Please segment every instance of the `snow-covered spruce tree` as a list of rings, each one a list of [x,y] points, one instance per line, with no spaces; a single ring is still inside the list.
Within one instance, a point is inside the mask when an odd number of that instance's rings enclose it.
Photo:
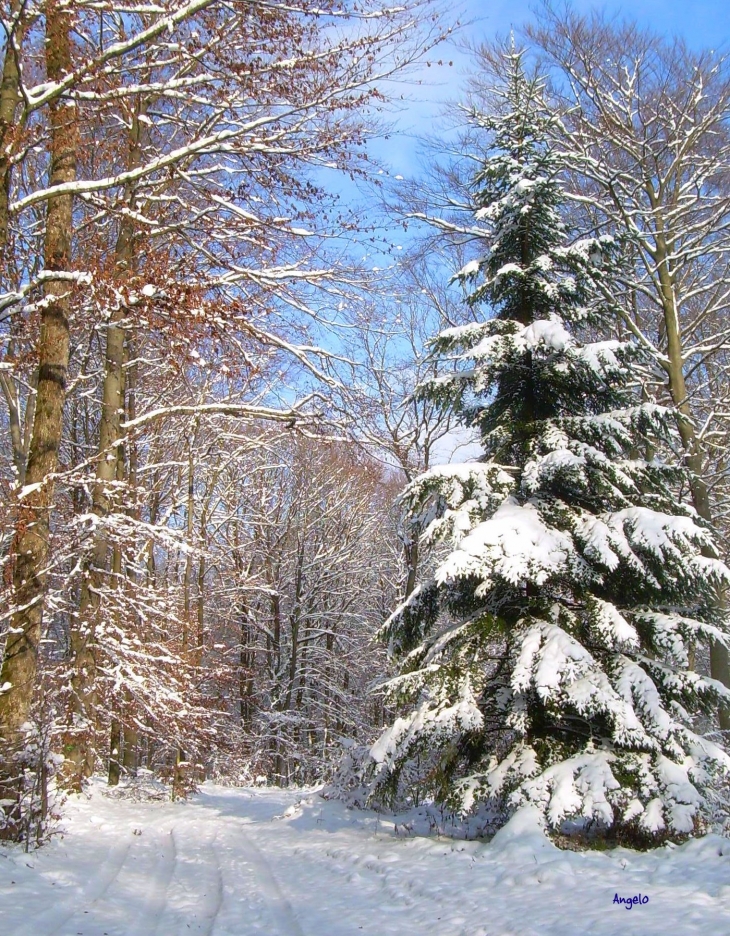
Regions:
[[[730,573],[714,555],[710,531],[678,497],[684,471],[654,456],[656,442],[669,432],[670,414],[656,405],[642,404],[631,385],[636,348],[618,341],[580,342],[579,335],[609,330],[608,311],[595,302],[597,278],[610,274],[610,240],[583,240],[569,245],[560,217],[559,162],[547,143],[541,81],[527,78],[520,54],[509,55],[496,116],[472,115],[489,136],[490,152],[474,182],[475,220],[483,225],[488,252],[457,275],[473,288],[468,302],[485,320],[440,333],[433,353],[455,361],[453,373],[425,384],[419,392],[452,410],[462,423],[478,431],[484,451],[482,460],[434,468],[408,486],[403,497],[424,544],[450,549],[434,573],[388,621],[383,631],[402,667],[388,689],[405,711],[370,750],[370,799],[387,803],[429,796],[464,811],[489,804],[501,822],[521,803],[537,804],[552,828],[591,828],[636,843],[700,829],[703,786],[715,768],[730,765],[725,753],[692,730],[692,718],[713,706],[724,687],[689,668],[695,649],[712,638],[727,641],[728,626],[713,610],[712,592]]]

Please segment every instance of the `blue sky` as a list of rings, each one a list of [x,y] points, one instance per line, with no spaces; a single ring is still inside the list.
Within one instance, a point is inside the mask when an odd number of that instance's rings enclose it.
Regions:
[[[422,60],[406,77],[401,76],[385,90],[392,92],[396,100],[402,96],[406,100],[387,107],[382,117],[391,129],[388,139],[371,139],[367,148],[374,160],[373,178],[398,177],[418,180],[429,160],[419,139],[442,134],[446,125],[445,114],[465,96],[466,77],[473,66],[472,59],[463,47],[467,42],[473,45],[507,35],[512,27],[519,36],[520,27],[532,18],[532,9],[540,5],[534,0],[453,0],[453,20],[460,19],[463,25],[449,42],[437,47],[428,57],[433,66]],[[707,48],[730,52],[730,0],[634,0],[630,3],[607,0],[603,4],[592,0],[573,0],[572,6],[578,13],[587,13],[594,9],[603,10],[608,17],[629,18],[668,37],[681,36],[696,50]],[[372,193],[335,171],[322,176],[326,187],[339,194],[342,202],[376,221],[379,213],[373,211]],[[365,241],[356,253],[366,252],[367,262],[380,267],[389,266],[397,254],[382,253],[383,238],[392,244],[405,242],[401,228],[389,225],[389,232],[380,231],[375,244]],[[454,62],[452,67],[436,65],[438,59]],[[563,0],[552,0],[559,9]],[[446,7],[450,0],[441,0],[442,6]]]
[[[459,18],[468,23],[450,48],[439,47],[429,58],[453,60],[455,66],[429,67],[420,64],[407,86],[397,88],[408,97],[408,103],[398,111],[388,114],[393,130],[388,140],[373,140],[369,148],[383,167],[382,172],[411,179],[418,178],[424,164],[420,155],[418,138],[437,132],[443,124],[448,102],[456,102],[464,97],[465,77],[471,66],[470,58],[459,46],[459,39],[475,44],[507,35],[512,27],[518,33],[521,25],[531,18],[531,9],[536,6],[535,0],[456,0],[454,8],[464,12]],[[577,12],[585,13],[595,9],[603,10],[608,16],[635,20],[640,27],[649,28],[666,37],[680,36],[695,50],[712,49],[730,52],[730,17],[727,0],[634,0],[631,4],[614,2],[597,3],[593,0],[574,0],[572,6]],[[440,443],[436,461],[449,461],[455,449],[459,448],[459,459],[475,457],[480,450],[471,441],[468,433],[456,431]],[[382,267],[390,266],[395,255],[387,256],[371,245],[367,262]],[[391,241],[407,245],[408,236],[394,225],[387,236]],[[344,198],[356,196],[353,187],[345,182],[342,192]],[[562,1],[554,0],[557,7]]]
[[[465,39],[475,44],[505,35],[513,28],[518,32],[520,26],[531,18],[531,10],[537,5],[534,0],[458,0],[454,4],[454,17],[458,16],[465,25],[448,49],[441,46],[431,58],[453,59],[454,67],[419,67],[406,88],[400,89],[408,96],[408,105],[390,117],[395,131],[388,142],[375,142],[372,152],[395,172],[412,177],[417,171],[418,146],[415,137],[436,129],[447,102],[459,100],[470,65],[469,56],[458,47]],[[611,2],[597,3],[593,0],[574,0],[572,6],[578,13],[600,8],[610,16],[634,18],[640,26],[651,28],[667,36],[681,36],[695,49],[709,48],[730,50],[730,14],[727,0],[634,0],[630,3]],[[559,8],[560,0],[554,3]]]
[[[730,15],[727,2],[722,0],[634,0],[630,3],[611,2],[597,3],[592,0],[574,0],[572,7],[580,13],[600,8],[609,14],[624,14],[637,20],[641,26],[651,27],[661,34],[682,36],[695,48],[722,46],[723,42],[727,45],[730,31]],[[530,10],[536,6],[534,0],[461,0],[468,18],[479,19],[472,32],[483,34],[484,38],[508,31],[511,25],[517,27],[530,17]],[[555,6],[559,9],[560,3],[556,1]]]

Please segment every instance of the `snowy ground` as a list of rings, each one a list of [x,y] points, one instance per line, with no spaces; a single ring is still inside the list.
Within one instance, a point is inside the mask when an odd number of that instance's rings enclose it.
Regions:
[[[96,789],[89,798],[74,798],[65,805],[65,836],[29,856],[17,849],[0,849],[0,932],[5,936],[225,936],[363,936],[616,936],[722,936],[730,932],[730,841],[715,836],[644,855],[620,849],[609,853],[564,853],[539,837],[526,816],[507,827],[490,844],[414,837],[374,814],[347,811],[341,804],[323,801],[314,793],[260,789],[236,790],[209,785],[190,803],[134,803],[109,799]],[[612,902],[618,897],[649,896],[649,902],[630,907]]]

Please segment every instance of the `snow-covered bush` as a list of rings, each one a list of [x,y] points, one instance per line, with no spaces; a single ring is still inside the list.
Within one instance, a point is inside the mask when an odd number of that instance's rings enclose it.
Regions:
[[[0,787],[0,840],[22,843],[26,851],[37,847],[46,842],[54,831],[64,795],[56,787],[56,778],[64,757],[53,752],[53,724],[45,705],[45,693],[41,693],[34,707],[31,717],[12,740],[3,739],[0,753],[3,781]]]
[[[691,667],[696,650],[711,639],[728,643],[728,626],[715,595],[730,573],[717,556],[710,529],[679,496],[685,470],[656,456],[673,431],[672,412],[640,400],[634,378],[640,350],[628,342],[580,340],[590,333],[611,333],[610,310],[597,301],[599,282],[610,276],[615,250],[609,237],[568,243],[560,215],[559,161],[548,145],[541,81],[527,78],[520,54],[510,55],[496,116],[471,115],[490,137],[491,151],[475,181],[475,217],[489,246],[483,257],[466,265],[456,277],[472,289],[468,302],[484,320],[442,332],[434,343],[434,354],[453,362],[453,372],[421,386],[419,393],[453,411],[462,424],[479,433],[484,452],[481,460],[435,468],[408,485],[403,499],[424,546],[449,544],[447,556],[389,620],[382,631],[401,667],[388,688],[403,712],[372,747],[363,774],[371,802],[401,802],[430,796],[465,812],[491,802],[506,816],[522,803],[537,804],[552,828],[593,828],[634,841],[694,832],[701,824],[704,786],[715,771],[730,767],[726,753],[692,729],[695,714],[712,712],[727,689]]]

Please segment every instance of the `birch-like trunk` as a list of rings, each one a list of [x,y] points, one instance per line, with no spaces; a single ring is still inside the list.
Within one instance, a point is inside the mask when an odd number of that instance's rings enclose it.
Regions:
[[[697,435],[686,387],[682,341],[674,285],[672,279],[668,250],[665,237],[658,236],[655,254],[666,334],[668,363],[665,368],[671,397],[678,414],[677,427],[684,446],[685,460],[690,472],[690,486],[693,506],[702,519],[712,524],[713,516],[708,487],[705,479],[706,461],[701,440]],[[730,687],[730,655],[726,646],[712,639],[710,647],[711,676],[726,686]],[[720,703],[718,715],[721,730],[730,730],[730,707]],[[726,598],[719,590],[716,597],[716,606],[723,614],[726,609]],[[712,559],[713,555],[704,549],[702,553]]]

